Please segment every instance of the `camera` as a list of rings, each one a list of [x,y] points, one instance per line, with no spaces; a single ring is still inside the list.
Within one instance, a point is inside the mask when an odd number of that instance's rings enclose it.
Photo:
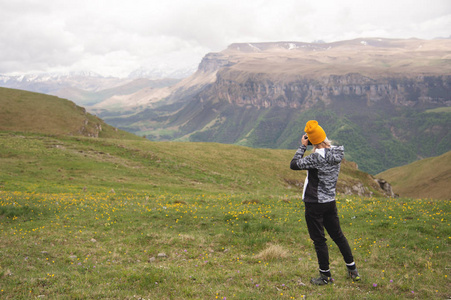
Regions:
[[[311,140],[308,140],[308,145],[312,145],[313,144],[309,141]],[[308,139],[307,135],[306,137],[305,135],[305,139]]]

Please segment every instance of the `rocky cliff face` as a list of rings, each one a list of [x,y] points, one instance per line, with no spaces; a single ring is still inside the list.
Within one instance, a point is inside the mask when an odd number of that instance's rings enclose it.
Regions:
[[[277,107],[299,109],[308,109],[320,101],[329,105],[336,99],[342,97],[358,98],[369,106],[382,101],[397,106],[409,107],[418,106],[451,106],[451,66],[448,61],[451,56],[451,40],[433,41],[416,40],[358,39],[357,40],[329,43],[304,43],[294,42],[233,44],[221,53],[211,53],[205,56],[199,67],[199,73],[214,73],[217,79],[199,95],[203,99],[220,99],[239,106],[252,106],[263,108]]]
[[[365,101],[368,106],[380,101],[384,101],[396,106],[412,107],[420,105],[425,106],[451,106],[451,75],[433,76],[418,75],[414,78],[410,78],[401,76],[381,78],[372,78],[358,74],[334,75],[318,79],[298,78],[287,81],[283,81],[259,74],[247,74],[245,80],[240,73],[229,71],[218,72],[216,81],[202,96],[208,96],[226,100],[231,103],[240,106],[253,106],[267,108],[274,106],[298,109],[308,109],[320,101],[328,105],[337,97],[356,97]],[[239,82],[234,78],[240,78]]]

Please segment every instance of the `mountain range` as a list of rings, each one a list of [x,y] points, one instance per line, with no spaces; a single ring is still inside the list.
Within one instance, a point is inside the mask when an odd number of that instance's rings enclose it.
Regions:
[[[440,155],[451,149],[451,95],[451,40],[398,40],[378,39],[361,39],[332,43],[304,43],[294,42],[233,44],[220,53],[209,53],[203,59],[196,73],[169,88],[162,101],[149,102],[149,108],[139,111],[132,115],[97,112],[110,124],[153,140],[174,140],[231,143],[254,147],[291,149],[297,147],[306,122],[311,119],[317,119],[324,127],[330,139],[346,146],[348,159],[356,162],[361,169],[372,174],[376,174],[393,167],[404,165],[422,158]]]
[[[89,90],[82,86],[61,89],[50,92],[74,101],[114,126],[153,140],[199,141],[229,143],[262,148],[297,148],[306,121],[316,119],[323,125],[330,139],[346,147],[347,159],[355,161],[361,169],[374,175],[392,167],[404,165],[422,158],[440,155],[451,149],[451,39],[434,40],[365,38],[331,43],[276,42],[272,43],[237,43],[218,53],[210,53],[205,56],[194,74],[182,80],[141,80],[93,79]],[[108,82],[107,88],[93,88],[94,82]]]

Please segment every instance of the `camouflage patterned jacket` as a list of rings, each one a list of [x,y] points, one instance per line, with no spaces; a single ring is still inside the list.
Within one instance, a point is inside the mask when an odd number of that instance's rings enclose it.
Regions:
[[[340,164],[344,156],[344,147],[342,146],[318,149],[313,153],[303,158],[304,154],[307,148],[306,146],[301,145],[295,154],[291,162],[290,167],[293,170],[309,170],[304,184],[303,193],[303,198],[304,202],[323,203],[335,201],[336,185],[340,169]]]

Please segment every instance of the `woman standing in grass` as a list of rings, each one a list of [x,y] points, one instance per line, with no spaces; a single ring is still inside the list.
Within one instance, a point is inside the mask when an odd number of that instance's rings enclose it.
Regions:
[[[311,280],[311,283],[317,285],[325,285],[333,282],[329,266],[329,256],[324,229],[325,227],[332,240],[336,243],[340,250],[346,264],[349,277],[356,281],[360,279],[349,244],[341,229],[338,216],[335,198],[336,190],[336,185],[340,168],[340,164],[344,156],[344,147],[340,146],[336,147],[331,145],[322,127],[315,120],[311,120],[306,123],[305,131],[307,134],[302,137],[301,143],[292,160],[290,166],[291,170],[306,170],[308,171],[303,190],[303,200],[305,203],[305,217],[310,237],[313,240],[318,260],[320,276]],[[314,145],[313,153],[303,158],[309,141]]]

